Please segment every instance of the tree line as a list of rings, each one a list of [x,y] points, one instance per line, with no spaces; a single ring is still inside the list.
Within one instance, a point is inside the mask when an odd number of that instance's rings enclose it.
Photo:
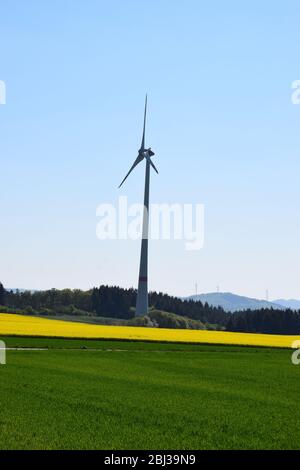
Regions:
[[[1,283],[2,289],[2,299],[0,287],[0,305],[4,305],[10,309],[24,310],[28,313],[55,314],[55,313],[68,314],[85,314],[124,319],[129,319],[133,317],[135,308],[137,291],[132,288],[127,289],[114,286],[101,285],[87,291],[83,291],[79,289],[53,289],[42,291],[5,291]],[[183,300],[166,294],[154,292],[149,292],[149,306],[157,309],[183,316],[206,323],[219,324],[224,325],[228,319],[229,315],[221,308],[211,307],[206,303],[204,304],[190,300]]]
[[[272,309],[262,309],[241,311],[231,314],[226,326],[227,330],[235,332],[265,333],[274,334],[300,334],[300,311],[294,311],[289,309],[283,310],[279,310],[270,308]]]
[[[120,319],[133,319],[137,292],[132,288],[127,289],[114,286],[102,285],[86,291],[78,289],[53,289],[42,291],[7,291],[0,282],[0,311],[20,311],[20,313],[51,315],[63,314],[82,315],[92,315]],[[249,310],[232,313],[226,312],[220,307],[213,307],[199,301],[185,300],[159,292],[149,292],[149,306],[155,309],[195,320],[207,325],[215,325],[228,331],[262,333],[285,334],[300,334],[300,311],[267,309]]]

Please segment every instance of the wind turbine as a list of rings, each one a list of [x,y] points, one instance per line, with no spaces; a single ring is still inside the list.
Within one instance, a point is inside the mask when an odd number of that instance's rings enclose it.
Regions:
[[[145,177],[144,198],[143,221],[141,246],[140,263],[139,271],[138,288],[136,306],[136,316],[146,315],[148,312],[148,236],[149,214],[149,196],[150,174],[150,165],[158,174],[158,171],[151,159],[154,154],[150,147],[145,149],[145,129],[146,123],[147,101],[147,96],[146,94],[145,102],[144,117],[143,132],[141,146],[138,152],[138,155],[132,166],[119,186],[119,189],[121,187],[129,175],[137,165],[145,159],[146,160]]]

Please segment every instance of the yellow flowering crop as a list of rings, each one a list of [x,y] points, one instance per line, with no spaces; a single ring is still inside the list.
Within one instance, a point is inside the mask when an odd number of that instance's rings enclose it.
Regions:
[[[187,343],[202,343],[257,346],[281,347],[290,348],[293,341],[300,338],[295,336],[245,333],[238,333],[218,331],[196,330],[152,328],[140,327],[96,325],[56,320],[13,314],[0,314],[0,337],[12,335],[21,336],[41,336],[48,337],[109,339],[151,341],[184,342]]]

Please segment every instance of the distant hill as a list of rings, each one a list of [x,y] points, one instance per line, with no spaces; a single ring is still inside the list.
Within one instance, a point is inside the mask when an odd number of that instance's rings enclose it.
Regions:
[[[288,308],[294,310],[300,310],[300,300],[292,299],[276,299],[278,300],[274,300],[273,302],[279,305],[285,307],[283,308]]]
[[[234,312],[236,311],[250,309],[252,310],[266,308],[270,308],[282,310],[287,307],[283,305],[276,302],[269,302],[265,300],[261,300],[238,295],[227,292],[220,293],[216,292],[212,293],[193,295],[186,298],[197,301],[201,301],[203,303],[207,302],[211,306],[218,307],[218,306],[222,307],[226,311]]]

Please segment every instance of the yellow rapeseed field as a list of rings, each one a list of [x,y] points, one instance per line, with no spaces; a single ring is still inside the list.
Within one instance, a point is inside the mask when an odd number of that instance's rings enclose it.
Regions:
[[[281,347],[290,348],[293,341],[300,338],[296,336],[243,333],[237,333],[218,331],[168,329],[120,326],[113,326],[95,325],[56,320],[13,314],[6,314],[0,313],[0,337],[12,335],[21,336],[58,337],[68,338],[119,339],[147,341],[160,341],[194,343],[202,343],[257,346]]]

